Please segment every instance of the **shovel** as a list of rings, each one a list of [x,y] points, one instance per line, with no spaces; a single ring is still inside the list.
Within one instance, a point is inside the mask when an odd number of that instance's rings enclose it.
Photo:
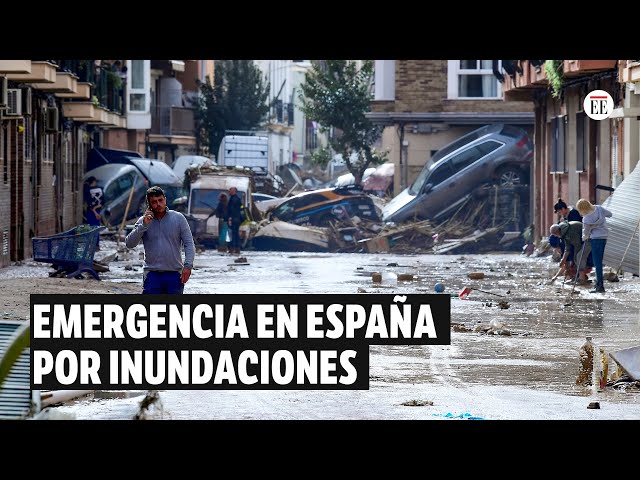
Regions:
[[[564,267],[560,267],[560,268],[556,274],[547,282],[547,285],[550,285],[554,283],[554,282],[563,271],[564,273]]]
[[[575,290],[575,286],[576,286],[582,264],[583,255],[588,243],[591,240],[586,240],[583,245],[580,254],[580,258],[576,266],[576,274],[573,281],[573,286],[571,291],[564,305],[565,307],[573,305],[573,300],[572,296]]]

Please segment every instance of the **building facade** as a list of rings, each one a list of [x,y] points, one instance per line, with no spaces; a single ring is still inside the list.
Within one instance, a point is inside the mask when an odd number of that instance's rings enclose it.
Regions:
[[[493,73],[500,61],[486,60],[375,60],[375,73],[374,98],[368,118],[384,127],[380,148],[389,152],[389,159],[395,164],[394,189],[395,194],[408,187],[417,176],[425,164],[437,150],[451,141],[476,128],[489,123],[502,122],[522,127],[530,131],[533,124],[531,105],[526,102],[505,102],[502,95],[502,85]]]
[[[638,99],[632,79],[633,64],[628,66],[627,61],[607,60],[511,60],[509,72],[504,71],[504,96],[507,103],[529,101],[535,115],[533,182],[533,223],[536,240],[548,236],[549,226],[558,220],[552,206],[561,198],[569,205],[575,205],[578,199],[585,198],[594,203],[602,203],[633,169],[638,161]],[[612,96],[616,108],[608,120],[591,120],[584,111],[584,99],[592,90],[604,90]],[[629,81],[625,86],[625,73]]]
[[[127,126],[123,112],[123,85],[109,61],[82,60],[0,60],[0,163],[3,167],[0,187],[0,267],[32,256],[32,237],[46,236],[67,230],[82,222],[83,204],[82,178],[85,172],[87,152],[105,129]]]

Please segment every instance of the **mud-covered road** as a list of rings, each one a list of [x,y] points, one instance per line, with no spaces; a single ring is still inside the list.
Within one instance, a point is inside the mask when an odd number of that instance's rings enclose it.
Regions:
[[[606,294],[589,294],[590,287],[577,286],[572,306],[565,306],[572,288],[558,279],[551,286],[547,282],[558,268],[549,257],[536,258],[513,254],[451,255],[330,254],[295,254],[280,252],[244,252],[248,265],[234,265],[233,258],[214,252],[198,253],[193,274],[184,291],[191,294],[360,293],[434,293],[434,285],[439,282],[445,286],[445,294],[457,293],[467,286],[505,296],[501,297],[475,290],[465,299],[451,298],[451,346],[372,346],[370,350],[370,390],[362,391],[161,391],[161,407],[151,412],[151,418],[190,419],[422,419],[464,418],[509,419],[640,419],[640,391],[636,388],[595,388],[575,385],[579,364],[578,350],[588,335],[608,353],[640,344],[640,280],[627,274],[617,283],[605,282]],[[50,287],[60,294],[68,284],[70,293],[121,293],[140,292],[141,262],[138,249],[110,263],[110,271],[102,274],[103,281],[48,279],[46,266],[32,263],[0,270],[0,287],[7,315],[28,311],[29,293],[49,293]],[[55,409],[82,419],[132,418],[140,398],[100,400],[88,398]],[[494,320],[510,335],[487,334],[481,330]],[[484,272],[485,279],[469,280],[468,272]],[[370,280],[373,272],[381,272],[383,281],[377,285]],[[414,281],[398,281],[398,274],[413,274]],[[586,408],[593,401],[600,401],[600,410]]]

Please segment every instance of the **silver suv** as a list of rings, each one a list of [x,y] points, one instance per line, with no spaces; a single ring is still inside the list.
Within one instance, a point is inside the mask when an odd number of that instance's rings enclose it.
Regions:
[[[464,202],[474,189],[485,183],[494,183],[505,186],[527,185],[531,162],[533,155],[533,145],[526,132],[518,127],[502,124],[493,124],[482,127],[463,136],[439,150],[427,163],[412,185],[394,198],[382,209],[382,220],[386,222],[400,222],[416,219],[436,219],[454,211]]]

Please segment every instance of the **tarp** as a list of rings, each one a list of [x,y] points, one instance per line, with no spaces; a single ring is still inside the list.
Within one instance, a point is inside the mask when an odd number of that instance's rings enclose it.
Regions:
[[[622,270],[636,275],[640,274],[640,231],[637,227],[640,219],[640,168],[636,167],[615,190],[613,194],[601,204],[612,212],[613,216],[606,219],[609,229],[609,233],[604,254],[604,264],[609,267],[617,269],[622,261]]]

